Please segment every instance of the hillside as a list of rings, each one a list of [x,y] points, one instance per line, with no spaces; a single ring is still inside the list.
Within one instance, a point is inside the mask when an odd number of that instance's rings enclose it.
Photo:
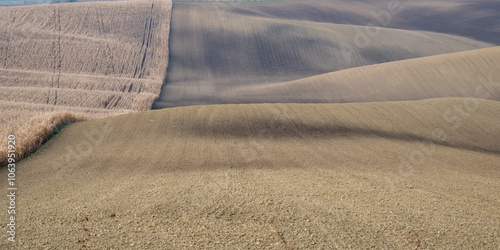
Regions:
[[[110,248],[260,248],[283,249],[287,246],[296,249],[337,247],[341,248],[384,247],[409,249],[422,248],[495,248],[499,242],[499,171],[500,149],[497,139],[500,135],[500,104],[495,101],[453,98],[418,101],[347,104],[265,104],[194,106],[137,113],[79,123],[71,125],[39,150],[36,154],[18,165],[21,174],[17,182],[23,195],[18,203],[20,216],[19,244],[26,248],[46,247],[51,248]],[[453,110],[455,106],[473,102],[478,105],[465,116]],[[450,111],[462,119],[449,121],[445,117]],[[0,175],[7,175],[4,167]]]
[[[359,1],[345,0],[284,0],[270,1],[226,0],[222,1],[210,0],[200,0],[195,2],[213,2],[218,3],[217,8],[222,17],[227,13],[233,13],[250,16],[270,17],[285,20],[304,20],[325,23],[347,24],[363,26],[378,26],[397,29],[429,31],[467,37],[486,42],[500,45],[500,21],[497,17],[500,10],[500,2],[493,0],[477,0],[473,1],[459,0],[396,1],[380,0]],[[174,2],[194,2],[191,0],[174,0]],[[239,2],[234,4],[217,2]]]
[[[0,136],[0,166],[5,163],[6,135],[13,134],[23,135],[19,140],[20,158],[24,157],[34,150],[60,126],[75,119],[61,119],[75,114],[80,120],[140,110],[149,110],[154,100],[160,92],[168,63],[168,40],[170,21],[171,1],[133,1],[57,4],[49,5],[4,7],[0,7],[0,80]],[[49,122],[59,120],[61,124]]]
[[[250,12],[249,8],[254,9],[258,6],[279,5],[284,13],[295,13],[296,18],[300,19],[301,12],[307,19],[308,11],[296,12],[296,5],[288,2],[269,3],[175,3],[173,7],[169,62],[169,71],[159,99],[154,105],[155,108],[222,103],[227,103],[217,99],[217,95],[232,88],[296,80],[345,69],[394,61],[489,47],[493,45],[468,38],[445,34],[386,28],[374,29],[356,25],[319,22],[306,20],[296,20]]]
[[[0,33],[7,35],[0,38],[0,86],[3,92],[12,94],[2,95],[0,101],[26,102],[51,105],[139,110],[149,109],[147,102],[151,103],[159,92],[166,71],[168,54],[168,35],[171,3],[164,1],[125,1],[121,2],[80,3],[0,8]],[[98,101],[87,100],[89,95],[94,96]]]
[[[400,61],[354,68],[287,82],[230,88],[217,94],[213,99],[219,102],[260,103],[276,102],[289,103],[319,103],[391,101],[418,100],[422,99],[446,97],[470,97],[494,100],[500,101],[500,47],[482,49]]]

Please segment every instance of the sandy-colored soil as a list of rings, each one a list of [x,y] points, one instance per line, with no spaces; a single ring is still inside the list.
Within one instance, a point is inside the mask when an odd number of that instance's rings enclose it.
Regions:
[[[229,103],[220,99],[218,95],[233,88],[295,80],[349,68],[407,59],[489,47],[493,44],[455,35],[387,28],[383,27],[376,29],[353,25],[346,19],[347,24],[329,23],[307,20],[310,12],[297,10],[297,5],[286,1],[278,3],[284,13],[296,13],[294,20],[278,14],[268,15],[247,10],[266,6],[270,3],[174,3],[172,19],[168,75],[159,100],[153,104],[155,108],[190,105]],[[300,20],[300,15],[304,15],[305,20]],[[279,102],[279,99],[265,102]]]
[[[152,249],[211,248],[224,249],[247,248],[260,249],[363,248],[434,249],[453,248],[495,249],[499,247],[500,192],[500,146],[497,139],[500,135],[500,106],[498,102],[475,99],[434,99],[422,101],[351,104],[264,104],[185,107],[125,115],[71,125],[34,155],[18,165],[18,246],[25,248],[147,248]],[[473,104],[475,109],[456,111],[454,107]],[[460,120],[446,121],[448,115],[459,116]],[[1,241],[0,247],[11,246],[5,241]],[[5,176],[8,172],[3,168],[0,175]]]
[[[484,49],[427,57],[367,66],[344,70],[297,80],[293,81],[269,84],[252,85],[230,88],[215,95],[214,99],[221,102],[234,103],[267,103],[271,102],[310,103],[364,102],[373,101],[397,101],[447,97],[470,97],[496,100],[500,100],[500,47],[493,47]]]

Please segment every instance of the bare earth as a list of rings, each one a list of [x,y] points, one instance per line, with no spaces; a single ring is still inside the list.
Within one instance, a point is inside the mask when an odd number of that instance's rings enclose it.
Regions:
[[[267,103],[271,102],[292,103],[321,103],[391,101],[418,100],[431,98],[454,97],[473,97],[500,101],[500,47],[483,49],[433,56],[354,68],[286,82],[249,85],[227,89],[215,94],[213,99],[218,101],[232,103]]]
[[[351,104],[273,104],[196,106],[138,113],[84,122],[69,126],[34,155],[19,164],[18,237],[17,246],[24,248],[169,248],[206,248],[231,249],[238,248],[299,249],[322,248],[466,248],[497,249],[500,237],[500,176],[499,172],[500,148],[497,139],[500,135],[500,104],[495,101],[459,98],[404,102]],[[464,114],[454,110],[455,106],[468,107]],[[446,121],[446,115],[459,116],[460,120]],[[0,174],[7,175],[4,167]]]
[[[497,14],[500,10],[500,3],[495,0],[477,0],[473,1],[459,0],[394,1],[386,0],[353,1],[349,0],[292,0],[264,1],[252,1],[228,0],[223,2],[238,2],[236,3],[222,3],[216,0],[201,0],[195,2],[214,2],[218,4],[217,8],[222,14],[226,12],[248,16],[268,17],[289,20],[303,20],[315,22],[345,24],[364,26],[374,26],[379,25],[383,27],[406,30],[419,30],[458,35],[500,45],[500,19],[497,18]],[[192,0],[174,0],[174,2],[193,2]],[[204,3],[204,7],[210,6]]]

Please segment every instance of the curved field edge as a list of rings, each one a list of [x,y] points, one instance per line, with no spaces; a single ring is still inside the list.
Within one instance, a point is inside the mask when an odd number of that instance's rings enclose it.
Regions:
[[[217,167],[210,164],[205,166],[203,156],[208,157],[215,162],[222,161],[231,154],[239,162],[243,154],[238,152],[237,145],[262,138],[268,138],[261,143],[271,148],[278,147],[281,143],[305,141],[308,146],[310,142],[326,140],[351,140],[355,142],[357,138],[380,138],[385,140],[428,144],[434,147],[441,146],[484,153],[499,154],[500,148],[497,139],[500,134],[500,102],[470,98],[446,98],[416,101],[332,104],[257,104],[193,106],[135,113],[80,123],[71,126],[32,160],[39,163],[50,161],[59,162],[62,169],[68,164],[80,164],[67,159],[80,158],[82,163],[99,162],[109,162],[108,168],[115,166],[134,166],[142,161],[151,162],[163,162],[168,166],[176,168],[174,161],[192,161],[193,164],[183,166],[189,169]],[[102,131],[96,136],[100,138],[99,143],[92,147],[94,154],[87,156],[82,153],[61,154],[56,152],[67,152],[66,147],[78,148],[78,142],[83,142],[87,140],[83,131],[95,131]],[[182,152],[189,152],[200,157],[184,157]],[[228,155],[219,153],[227,151]]]
[[[64,126],[74,123],[88,120],[88,116],[83,114],[78,114],[67,112],[55,112],[51,113],[47,113],[34,117],[27,122],[14,128],[10,127],[6,129],[1,129],[0,134],[5,135],[1,140],[0,157],[0,167],[5,166],[9,163],[8,160],[7,155],[8,136],[13,135],[15,136],[15,145],[14,158],[16,162],[18,162],[33,153],[44,143],[61,130]]]
[[[418,58],[395,62],[360,67],[334,72],[293,81],[239,87],[226,90],[213,99],[226,102],[237,101],[242,103],[255,102],[255,103],[275,101],[280,102],[306,102],[313,103],[395,101],[416,100],[432,98],[457,97],[482,98],[493,100],[500,100],[500,47],[488,48],[448,54]]]
[[[6,160],[7,138],[11,133],[17,137],[16,160],[20,160],[34,152],[52,134],[65,124],[142,110],[149,110],[153,102],[159,95],[168,63],[168,41],[171,12],[171,1],[146,1],[97,2],[89,3],[59,4],[40,6],[24,6],[0,8],[0,32],[7,35],[0,37],[0,109],[2,113],[0,119],[0,165],[4,165]]]
[[[105,141],[92,150],[102,153],[101,157],[112,163],[114,159],[119,162],[129,157],[116,152],[134,151],[133,155],[147,154],[136,147],[148,149],[155,148],[149,155],[152,161],[163,159],[165,150],[170,151],[177,141],[187,137],[194,141],[207,139],[244,141],[263,136],[267,136],[276,140],[321,139],[371,137],[399,141],[404,141],[444,146],[460,149],[496,154],[500,153],[500,147],[496,139],[500,134],[500,129],[497,125],[500,121],[500,108],[498,102],[472,98],[444,98],[402,102],[351,103],[323,104],[236,104],[183,107],[164,110],[133,113],[90,121],[70,127],[65,133],[83,134],[74,130],[78,128],[82,131],[103,130],[99,128],[112,127],[100,136],[106,136]],[[26,157],[39,146],[62,124],[83,120],[82,116],[76,116],[65,113],[32,119],[31,123],[17,130],[16,138],[22,138],[20,153]],[[58,136],[58,141],[63,140],[62,145],[52,152],[66,152],[65,144],[71,147],[73,143],[87,140],[80,136],[67,141]],[[66,161],[62,159],[57,160],[58,156],[54,155],[56,161]]]

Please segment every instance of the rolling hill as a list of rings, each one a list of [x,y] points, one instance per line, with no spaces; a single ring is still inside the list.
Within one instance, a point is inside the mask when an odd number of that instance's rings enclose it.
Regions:
[[[381,0],[363,0],[359,1],[343,0],[304,0],[242,1],[226,0],[222,1],[206,0],[195,1],[189,0],[174,0],[174,2],[210,2],[218,4],[217,9],[221,16],[230,13],[252,16],[268,17],[286,20],[302,20],[325,23],[348,24],[362,26],[378,26],[397,29],[429,31],[467,37],[486,42],[500,45],[500,20],[496,17],[500,9],[500,3],[495,0],[478,0],[474,1],[460,0],[395,1]]]
[[[500,47],[493,47],[484,49],[427,57],[367,66],[344,70],[287,82],[244,86],[235,88],[229,88],[213,97],[217,102],[263,103],[273,102],[292,103],[328,103],[351,102],[394,101],[416,100],[445,97],[473,97],[500,101]]]
[[[307,20],[310,13],[306,11],[298,11],[296,4],[302,6],[305,2],[285,2],[271,3],[175,3],[173,8],[168,73],[160,97],[154,104],[154,108],[172,107],[176,106],[229,103],[217,99],[220,94],[233,88],[296,80],[345,69],[394,61],[482,48],[494,46],[493,44],[447,34],[386,28],[377,28],[348,24],[329,23]],[[274,15],[263,15],[259,6],[264,7],[269,5],[281,6],[281,11]],[[289,19],[278,13],[294,13],[295,19]],[[298,20],[302,12],[305,20]],[[257,12],[248,10],[260,9]]]
[[[18,186],[22,193],[18,202],[20,246],[27,248],[42,246],[49,248],[268,248],[273,249],[385,247],[405,249],[456,247],[479,248],[495,248],[499,242],[499,171],[500,149],[497,139],[500,134],[500,102],[477,99],[451,98],[418,101],[347,104],[258,104],[195,106],[136,113],[73,124],[44,146],[34,155],[18,165],[19,175]],[[476,108],[465,115],[453,107],[475,102]],[[446,120],[447,115],[458,116],[460,120]],[[0,175],[7,175],[4,167]]]

